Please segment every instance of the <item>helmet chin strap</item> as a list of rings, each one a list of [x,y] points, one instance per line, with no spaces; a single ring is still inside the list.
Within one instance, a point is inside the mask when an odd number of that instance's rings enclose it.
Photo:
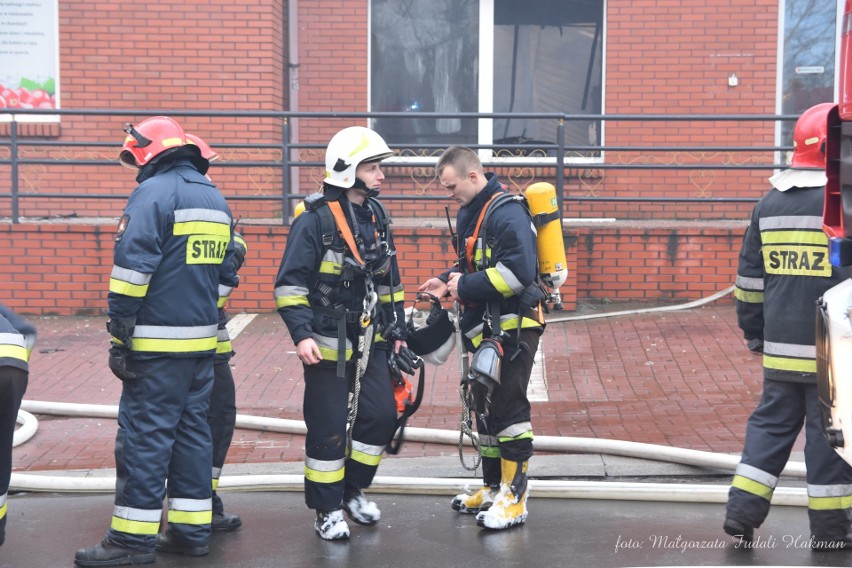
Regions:
[[[367,197],[371,197],[374,198],[378,196],[380,192],[380,188],[368,188],[364,182],[360,178],[356,178],[355,182],[351,188],[361,190],[365,192]]]

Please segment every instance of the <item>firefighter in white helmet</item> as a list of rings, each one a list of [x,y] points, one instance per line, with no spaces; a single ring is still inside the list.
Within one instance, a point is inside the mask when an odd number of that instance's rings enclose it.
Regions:
[[[828,113],[834,105],[826,102],[807,109],[799,118],[794,129],[794,150],[789,168],[769,178],[773,188],[756,204],[740,251],[735,292],[738,322],[750,350],[762,356],[764,381],[761,401],[747,422],[745,444],[729,493],[723,530],[741,542],[750,542],[769,513],[771,497],[804,422],[806,434],[805,454],[811,545],[815,550],[833,550],[852,546],[852,468],[831,448],[823,435],[816,378],[815,320],[816,302],[824,292],[846,279],[845,272],[829,263],[827,238],[822,229],[825,177],[825,147]]]
[[[307,430],[305,445],[305,499],[308,507],[316,511],[315,530],[323,540],[349,539],[350,532],[342,512],[359,525],[375,525],[380,517],[379,507],[362,493],[371,484],[387,444],[391,441],[396,426],[397,412],[388,360],[405,349],[404,295],[386,211],[377,198],[384,176],[379,163],[393,154],[379,134],[365,127],[348,127],[335,134],[326,149],[326,172],[322,193],[306,198],[306,210],[293,221],[275,284],[275,302],[293,340],[305,374],[304,414]]]

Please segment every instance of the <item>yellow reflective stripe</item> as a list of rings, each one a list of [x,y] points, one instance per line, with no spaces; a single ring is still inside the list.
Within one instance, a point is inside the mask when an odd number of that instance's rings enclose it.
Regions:
[[[374,343],[382,342],[386,341],[384,337],[382,336],[381,332],[376,332],[374,335]]]
[[[133,337],[131,340],[131,349],[134,351],[176,353],[185,353],[214,350],[217,348],[217,336],[189,339],[167,339],[139,338]]]
[[[224,307],[224,306],[227,302],[229,298],[229,296],[220,296],[217,302],[217,307],[220,308]]]
[[[276,298],[276,309],[287,307],[296,306],[310,306],[307,296],[280,296]]]
[[[760,233],[761,240],[763,244],[811,244],[828,246],[828,237],[822,231],[810,231],[792,230],[790,231],[765,231]]]
[[[184,146],[184,141],[179,137],[174,137],[170,138],[166,138],[162,139],[161,144],[166,148],[170,148],[176,146]]]
[[[498,446],[480,446],[480,455],[484,457],[496,458],[500,458],[501,456],[500,450]]]
[[[735,475],[732,482],[732,486],[765,499],[768,501],[770,500],[774,491],[772,488],[745,477],[739,475]]]
[[[790,275],[816,277],[831,277],[832,271],[827,247],[816,245],[793,245],[789,244],[777,245],[770,245],[764,244],[761,249],[764,265],[764,271],[768,274]]]
[[[320,351],[323,359],[330,361],[338,361],[338,351],[336,348],[332,348],[321,346],[319,346]],[[345,350],[345,360],[349,360],[352,355],[352,349],[350,348]]]
[[[334,471],[323,471],[312,469],[305,465],[305,476],[307,480],[317,483],[322,483],[329,484],[338,482],[344,480],[345,468],[341,468]]]
[[[852,496],[848,496],[825,497],[815,497],[809,496],[808,503],[808,508],[812,510],[842,510],[852,507]]]
[[[4,503],[0,508],[0,519],[2,519],[6,516],[7,512],[7,507],[8,509],[7,503]]]
[[[217,342],[216,348],[216,352],[221,354],[222,353],[228,353],[232,351],[232,345],[230,340],[226,341],[221,341]]]
[[[764,292],[745,291],[739,288],[735,288],[734,294],[736,299],[742,302],[749,303],[764,303]]]
[[[799,359],[773,356],[764,354],[763,359],[763,366],[770,369],[808,373],[816,373],[816,359]]]
[[[242,236],[238,234],[234,234],[234,242],[242,246],[242,248],[246,250],[247,253],[248,249],[247,244],[246,242]]]
[[[509,285],[495,267],[485,269],[486,275],[489,281],[494,287],[505,298],[512,296],[514,293]]]
[[[212,510],[202,511],[183,511],[170,509],[168,513],[168,521],[171,523],[177,523],[191,525],[200,525],[211,524],[212,520]]]
[[[386,294],[379,296],[379,302],[383,304],[387,304],[393,301],[397,303],[404,303],[404,290],[400,290],[392,294]]]
[[[111,525],[112,529],[122,533],[141,535],[156,535],[158,532],[160,523],[159,521],[151,522],[129,520],[114,516],[113,515]]]
[[[219,483],[219,479],[215,477],[212,480],[212,490],[215,491],[217,490]]]
[[[327,261],[323,261],[320,263],[319,272],[322,273],[329,274],[337,276],[342,274],[342,264],[335,262]]]
[[[140,285],[133,284],[129,282],[110,278],[109,291],[111,292],[133,297],[141,298],[146,296],[148,288],[148,284]]]
[[[184,222],[175,222],[173,232],[174,235],[204,235],[226,237],[231,237],[230,226],[226,224],[208,221],[188,221]]]
[[[515,436],[502,437],[504,436],[498,437],[498,440],[503,443],[509,442],[517,440],[530,439],[534,438],[533,432],[531,430]]]
[[[27,349],[23,347],[15,345],[0,345],[0,358],[12,358],[27,362],[29,357],[29,353]]]
[[[513,317],[510,319],[505,321],[501,321],[501,329],[505,331],[517,329],[517,317]],[[531,318],[523,317],[521,324],[521,329],[524,329],[537,327],[541,327],[542,324]],[[481,333],[469,338],[474,347],[477,347],[481,342],[483,338],[483,334]]]
[[[369,466],[378,466],[382,458],[382,455],[372,455],[353,449],[351,452],[350,458],[355,461]]]

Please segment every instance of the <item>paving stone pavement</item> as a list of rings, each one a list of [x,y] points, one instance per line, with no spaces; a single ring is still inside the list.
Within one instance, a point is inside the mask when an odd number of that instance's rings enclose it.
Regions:
[[[535,435],[622,440],[734,454],[742,449],[746,420],[762,392],[760,359],[748,353],[736,324],[734,307],[728,300],[691,309],[552,323],[547,328],[542,341],[544,396],[532,404]],[[31,360],[30,384],[24,400],[117,405],[121,386],[107,368],[108,337],[102,317],[45,317],[33,319],[40,336]],[[285,327],[275,312],[238,316],[244,326],[233,343],[237,354],[231,362],[236,383],[239,414],[301,420],[303,388],[301,367]],[[113,467],[114,419],[39,415],[38,431],[32,439],[14,450],[14,471],[103,469]],[[412,427],[458,431],[461,413],[457,359],[454,354],[445,366],[429,368],[422,406],[408,424]],[[256,464],[300,461],[303,457],[303,436],[295,434],[237,429],[228,457],[227,464]],[[400,458],[458,455],[456,446],[408,441],[402,448]],[[571,317],[574,313],[553,312],[550,317]]]

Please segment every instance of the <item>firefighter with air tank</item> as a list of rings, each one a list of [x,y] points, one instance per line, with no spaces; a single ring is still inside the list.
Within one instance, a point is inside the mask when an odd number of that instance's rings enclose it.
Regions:
[[[551,272],[551,287],[558,289],[566,275],[560,220],[554,191],[546,198],[549,213],[532,216],[523,198],[507,193],[494,173],[485,173],[477,153],[467,147],[454,146],[447,149],[438,160],[436,172],[440,184],[459,205],[454,243],[458,261],[452,269],[423,283],[418,290],[440,298],[451,296],[460,306],[460,329],[465,350],[471,353],[468,372],[463,380],[469,406],[475,414],[481,459],[483,483],[479,490],[455,496],[451,504],[453,509],[465,514],[475,514],[478,525],[486,529],[500,530],[524,523],[527,517],[528,467],[533,451],[533,433],[527,389],[540,336],[545,326],[542,308],[547,295],[540,282],[537,246],[546,246],[547,240],[537,241],[536,227],[555,226],[548,238],[554,239],[562,256],[544,269]],[[530,187],[532,197],[542,187]]]

